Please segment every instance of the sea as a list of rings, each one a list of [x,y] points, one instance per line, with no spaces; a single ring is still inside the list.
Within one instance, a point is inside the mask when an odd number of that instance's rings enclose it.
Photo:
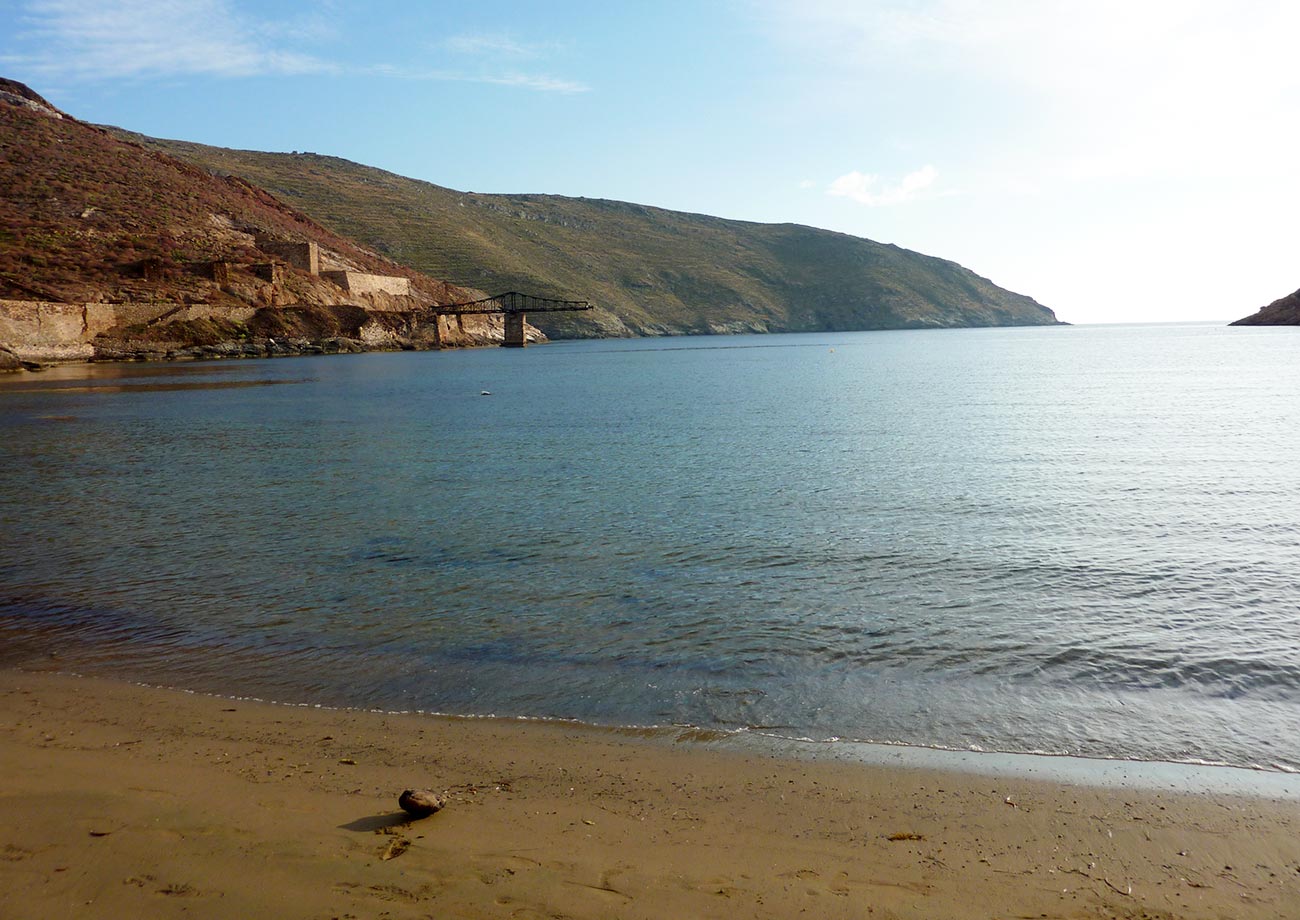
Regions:
[[[1300,329],[1197,324],[1035,327],[556,342],[537,347],[214,362],[72,366],[0,381],[0,665],[54,669],[296,704],[579,722],[837,747],[873,745],[1300,772]]]

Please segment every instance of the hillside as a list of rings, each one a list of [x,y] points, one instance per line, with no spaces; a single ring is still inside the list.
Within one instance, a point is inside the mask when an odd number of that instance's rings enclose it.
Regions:
[[[1300,325],[1300,289],[1263,307],[1254,314],[1231,323],[1231,325]]]
[[[520,290],[551,296],[591,299],[600,308],[590,313],[533,317],[538,327],[554,337],[757,331],[796,331],[1055,324],[1055,314],[1028,297],[1009,292],[953,262],[843,234],[790,224],[770,225],[722,219],[619,202],[544,195],[500,195],[460,192],[332,157],[308,153],[280,154],[233,150],[131,135],[136,140],[221,175],[239,176],[270,191],[332,229],[424,272],[488,291]]]
[[[324,339],[349,339],[336,347],[404,347],[439,340],[439,328],[415,315],[419,307],[468,299],[477,294],[411,270],[326,228],[240,178],[219,176],[155,150],[150,150],[60,112],[25,85],[0,78],[0,346],[33,359],[160,356],[195,347],[238,354],[273,336],[317,350]],[[453,322],[440,338],[449,345],[501,337],[488,321]],[[285,254],[296,247],[314,254],[313,264]]]

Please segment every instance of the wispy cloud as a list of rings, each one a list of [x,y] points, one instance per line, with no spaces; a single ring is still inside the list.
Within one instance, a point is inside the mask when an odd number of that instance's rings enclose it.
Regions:
[[[521,62],[543,59],[552,55],[564,46],[555,42],[525,42],[504,34],[464,34],[447,37],[438,44],[440,49],[461,59],[461,69],[429,72],[425,78],[441,79],[519,87],[539,91],[565,93],[580,93],[589,91],[590,87],[578,81],[556,77],[543,73],[526,72],[515,69],[501,69],[505,64],[513,68]]]
[[[580,82],[553,77],[543,74],[505,73],[501,74],[477,76],[461,76],[456,78],[472,82],[480,82],[505,86],[512,86],[542,91],[563,93],[567,94],[588,92],[590,87]]]
[[[561,46],[551,43],[529,43],[498,35],[459,35],[446,40],[439,46],[459,59],[442,68],[411,68],[396,64],[347,64],[309,52],[308,47],[339,39],[339,29],[327,14],[318,12],[279,20],[244,13],[232,0],[26,0],[9,43],[16,50],[0,56],[0,64],[46,78],[79,81],[196,76],[228,78],[314,74],[355,74],[405,79],[486,84],[541,92],[567,94],[588,92],[587,84],[519,66],[521,62],[543,58]]]
[[[543,74],[508,71],[501,72],[485,71],[478,72],[442,69],[420,69],[410,70],[386,66],[373,69],[372,72],[401,79],[449,82],[475,83],[519,88],[537,91],[570,94],[590,92],[590,87],[583,83]]]
[[[938,175],[937,170],[931,165],[927,165],[906,175],[895,184],[884,183],[878,175],[854,171],[841,176],[832,182],[827,190],[827,194],[837,197],[844,197],[870,207],[877,207],[901,204],[916,198],[934,185]]]
[[[26,6],[17,35],[28,50],[3,56],[0,61],[39,73],[87,80],[169,75],[201,75],[225,77],[329,72],[337,69],[332,64],[284,44],[272,44],[259,36],[284,33],[272,23],[258,21],[239,14],[226,0],[31,0]]]
[[[439,44],[443,50],[460,55],[486,55],[519,59],[543,57],[558,47],[553,43],[523,42],[502,34],[464,34],[448,37]]]

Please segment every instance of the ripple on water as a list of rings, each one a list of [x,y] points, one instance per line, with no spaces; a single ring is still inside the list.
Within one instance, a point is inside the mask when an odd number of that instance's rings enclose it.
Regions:
[[[648,343],[562,343],[515,356],[489,351],[175,367],[162,376],[84,381],[64,370],[57,387],[0,390],[0,533],[0,655],[9,663],[58,652],[71,666],[189,686],[340,704],[575,718],[606,724],[651,725],[1002,750],[1300,767],[1293,712],[1299,700],[1300,432],[1290,409],[1300,376],[1294,337],[1196,327],[1003,330],[776,337],[744,349],[745,339]]]

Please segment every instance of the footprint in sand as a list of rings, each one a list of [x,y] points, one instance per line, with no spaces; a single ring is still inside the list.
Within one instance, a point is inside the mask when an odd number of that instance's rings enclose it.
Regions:
[[[165,885],[157,890],[157,894],[172,897],[193,897],[198,896],[202,893],[193,886],[186,883],[171,883]]]

